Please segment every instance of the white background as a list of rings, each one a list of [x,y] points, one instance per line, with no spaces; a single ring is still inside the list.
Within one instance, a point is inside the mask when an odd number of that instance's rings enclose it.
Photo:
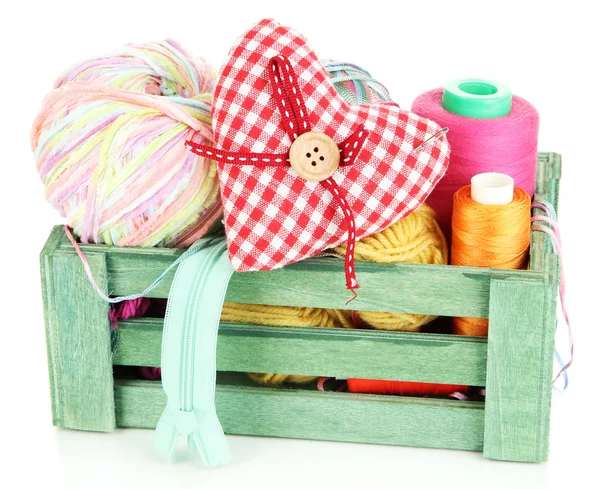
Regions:
[[[340,485],[348,487],[494,487],[529,488],[593,486],[597,480],[598,398],[598,283],[598,248],[599,100],[597,5],[593,1],[532,2],[391,1],[335,2],[318,1],[214,2],[176,0],[150,1],[27,1],[3,2],[0,15],[0,111],[0,211],[2,215],[1,285],[3,322],[0,343],[2,371],[0,447],[4,448],[0,472],[0,487],[100,487],[104,488],[203,487],[329,487]],[[550,462],[540,465],[488,462],[479,453],[439,450],[229,436],[233,459],[229,466],[214,470],[189,461],[167,466],[152,450],[152,431],[130,430],[107,435],[60,430],[52,427],[38,264],[38,255],[53,224],[61,221],[45,201],[28,144],[29,130],[42,99],[60,73],[78,61],[112,51],[125,43],[173,38],[219,67],[234,39],[254,22],[268,15],[304,33],[319,56],[358,63],[387,85],[395,100],[407,109],[418,94],[453,78],[472,76],[500,80],[534,104],[541,115],[540,150],[560,152],[564,158],[560,213],[568,286],[568,305],[576,335],[577,359],[571,371],[571,389],[553,397]]]

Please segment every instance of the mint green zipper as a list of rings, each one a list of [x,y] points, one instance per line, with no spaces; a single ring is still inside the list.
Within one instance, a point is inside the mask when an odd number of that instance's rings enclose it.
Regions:
[[[224,242],[208,249],[208,255],[198,271],[197,276],[187,309],[184,338],[182,353],[183,358],[182,362],[181,385],[181,403],[180,410],[188,412],[193,410],[192,402],[194,369],[195,361],[195,344],[197,333],[195,319],[199,312],[204,294],[203,294],[206,281],[208,275],[215,265],[215,259],[226,247]]]
[[[226,463],[229,458],[227,443],[216,413],[214,404],[216,373],[216,346],[219,320],[226,291],[233,269],[227,256],[225,239],[221,238],[208,238],[199,241],[201,250],[180,264],[171,288],[165,319],[162,350],[162,371],[163,387],[167,396],[167,406],[157,426],[155,437],[155,446],[169,461],[173,457],[176,440],[180,435],[187,436],[189,449],[193,454],[197,447],[206,464],[211,466]]]

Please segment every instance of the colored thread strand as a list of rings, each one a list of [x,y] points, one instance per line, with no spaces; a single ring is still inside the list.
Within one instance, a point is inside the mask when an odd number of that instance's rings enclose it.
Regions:
[[[559,270],[559,296],[564,319],[567,326],[569,342],[569,348],[570,356],[568,362],[564,363],[557,349],[555,347],[555,357],[559,365],[560,369],[553,381],[553,387],[557,390],[565,390],[568,386],[568,379],[567,370],[572,365],[574,358],[574,337],[566,306],[566,282],[562,254],[562,245],[559,228],[556,219],[556,212],[553,206],[548,202],[541,200],[535,200],[530,207],[540,209],[548,215],[546,216],[531,216],[532,227],[532,231],[538,231],[543,232],[550,237],[552,247],[554,252],[558,256]],[[556,388],[556,383],[561,376],[563,376],[563,388]]]
[[[215,162],[187,152],[184,142],[194,133],[199,140],[211,143],[213,139],[210,114],[215,80],[212,68],[201,59],[194,58],[173,41],[126,46],[119,55],[89,60],[80,64],[60,79],[46,98],[32,128],[31,143],[48,202],[57,209],[83,243],[95,242],[125,246],[154,246],[187,247],[206,233],[221,214]]]
[[[161,274],[156,280],[140,293],[123,296],[113,297],[108,296],[97,283],[94,277],[88,262],[79,245],[73,236],[68,226],[65,226],[65,232],[81,261],[87,276],[92,286],[99,296],[106,302],[113,304],[125,301],[132,301],[144,297],[157,287],[171,270],[179,265],[185,259],[199,251],[205,245],[202,243],[194,244],[183,253],[172,263]]]
[[[522,269],[527,267],[530,239],[530,196],[522,189],[515,186],[513,202],[505,205],[486,205],[475,202],[471,197],[471,186],[467,185],[455,193],[452,220],[452,244],[451,265],[514,269]],[[480,318],[459,318],[453,318],[453,328],[455,334],[475,336],[487,336],[488,320]]]

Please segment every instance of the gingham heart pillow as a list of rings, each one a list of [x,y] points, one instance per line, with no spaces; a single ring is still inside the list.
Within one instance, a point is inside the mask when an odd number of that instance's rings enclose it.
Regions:
[[[353,251],[356,240],[384,229],[414,210],[424,201],[446,170],[449,156],[449,146],[443,130],[433,122],[391,105],[350,105],[336,91],[320,61],[300,34],[271,20],[263,20],[241,36],[232,48],[220,72],[213,103],[214,148],[189,140],[191,151],[217,161],[230,260],[237,271],[271,270],[316,254],[347,240],[346,285],[350,290],[358,287],[354,270]]]

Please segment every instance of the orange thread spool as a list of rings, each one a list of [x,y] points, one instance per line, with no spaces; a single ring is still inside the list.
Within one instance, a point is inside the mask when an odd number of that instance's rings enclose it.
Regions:
[[[476,201],[472,196],[472,185],[466,185],[454,194],[453,203],[451,256],[451,265],[512,269],[525,269],[528,264],[528,253],[530,242],[530,196],[521,188],[515,186],[512,201],[505,204],[487,204]],[[453,321],[453,334],[476,336],[488,336],[488,319],[455,317]],[[510,178],[501,174],[480,174],[473,179],[486,175],[499,175]],[[490,183],[490,189],[494,192],[494,185]]]
[[[456,392],[467,394],[468,390],[468,386],[461,385],[441,384],[417,382],[382,380],[371,380],[365,379],[351,378],[347,380],[348,391],[355,393],[382,394],[392,394],[408,396],[448,396]]]

